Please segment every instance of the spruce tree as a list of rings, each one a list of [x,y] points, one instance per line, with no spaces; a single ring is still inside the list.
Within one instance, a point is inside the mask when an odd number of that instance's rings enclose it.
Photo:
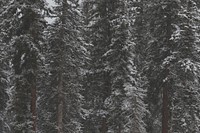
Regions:
[[[168,126],[170,115],[170,108],[169,110],[170,104],[170,94],[172,90],[172,84],[173,80],[170,76],[170,72],[171,70],[168,65],[163,65],[164,60],[171,56],[174,43],[172,39],[171,41],[171,36],[173,32],[173,24],[177,16],[180,5],[178,1],[174,0],[164,1],[166,0],[159,1],[155,0],[150,2],[147,10],[148,18],[148,28],[150,41],[148,42],[147,51],[148,58],[147,59],[147,66],[145,70],[146,75],[149,83],[148,95],[147,100],[148,98],[148,104],[151,115],[152,125],[150,132],[155,133],[162,131],[162,133],[167,133],[169,130],[169,124]]]
[[[153,123],[150,132],[154,132],[153,133],[162,131],[162,133],[175,132],[198,132],[199,128],[197,123],[199,123],[199,115],[195,112],[199,112],[198,102],[199,100],[198,89],[197,89],[199,85],[198,78],[199,69],[198,65],[199,59],[198,52],[198,42],[199,38],[198,33],[198,11],[196,5],[194,1],[179,1],[173,0],[167,1],[163,0],[162,2],[154,1],[152,3],[149,7],[149,34],[152,39],[149,42],[149,46],[147,49],[149,57],[147,61],[149,62],[148,68],[146,72],[149,83],[148,95],[150,110],[151,114],[153,118]]]
[[[1,33],[0,34],[0,132],[4,133],[5,121],[5,113],[6,103],[8,99],[7,91],[9,84],[8,85],[9,79],[9,63],[8,46],[6,45],[5,34],[5,33],[3,29],[3,25],[1,22],[0,26],[2,29]],[[1,0],[0,3],[0,15],[4,10],[4,6],[6,5],[4,0]],[[1,18],[0,21],[3,21],[3,18]]]
[[[176,29],[173,34],[172,38],[176,44],[172,57],[175,61],[174,66],[170,69],[174,69],[173,74],[177,76],[172,79],[175,81],[173,88],[174,88],[171,111],[171,132],[183,132],[187,133],[192,132],[200,132],[199,122],[200,124],[199,105],[199,101],[200,97],[199,92],[199,53],[199,21],[200,21],[198,17],[200,13],[199,12],[196,4],[193,0],[189,0],[181,3],[181,7],[178,15],[177,20],[174,26]]]
[[[10,111],[14,112],[15,115],[11,124],[13,133],[31,133],[36,132],[36,122],[37,118],[36,109],[36,102],[37,96],[36,98],[37,85],[36,87],[37,72],[38,64],[37,66],[40,45],[41,45],[42,32],[44,23],[43,17],[42,17],[41,13],[44,7],[43,1],[37,0],[39,1],[23,0],[16,0],[8,2],[6,10],[1,15],[5,17],[3,22],[7,39],[7,41],[12,49],[12,65],[14,73],[12,79],[14,79],[14,84],[13,99],[11,99],[12,106]]]
[[[87,51],[84,47],[84,42],[81,36],[81,32],[82,28],[81,19],[80,8],[78,4],[78,0],[61,0],[55,1],[56,5],[53,8],[53,14],[56,18],[55,22],[49,26],[48,31],[48,39],[46,58],[46,66],[48,74],[46,84],[47,84],[42,92],[40,103],[42,113],[41,117],[42,117],[40,128],[40,131],[46,133],[46,132],[51,133],[57,132],[58,133],[62,133],[66,132],[71,133],[75,133],[81,132],[81,125],[80,121],[82,116],[81,117],[82,96],[80,92],[82,88],[81,82],[82,78],[83,67],[85,62],[85,58]]]
[[[90,5],[88,18],[88,24],[89,34],[91,39],[88,42],[92,44],[91,51],[91,66],[87,75],[87,79],[88,83],[86,83],[87,93],[92,94],[86,96],[86,100],[90,105],[86,107],[89,113],[88,113],[85,126],[89,125],[89,128],[86,128],[87,132],[100,132],[104,133],[109,132],[130,132],[134,131],[141,132],[145,132],[145,125],[143,121],[144,110],[143,96],[144,92],[139,87],[136,77],[137,74],[134,62],[134,47],[129,30],[132,21],[129,18],[128,10],[132,8],[131,2],[127,1],[102,0],[100,1],[86,1],[85,5]]]
[[[111,74],[111,95],[109,100],[111,100],[109,110],[110,118],[110,125],[111,123],[110,130],[112,132],[137,132],[139,133],[146,132],[145,125],[143,121],[144,114],[146,110],[143,100],[145,93],[139,84],[137,74],[138,74],[135,63],[135,50],[134,52],[135,43],[133,43],[132,36],[128,30],[135,27],[131,27],[131,20],[129,14],[129,6],[133,6],[132,3],[127,3],[130,1],[124,1],[118,0],[120,1],[110,1],[112,7],[110,20],[111,26],[111,32],[112,36],[111,43],[109,46],[110,50],[107,52],[108,66],[106,67],[110,68]]]
[[[86,77],[88,82],[84,85],[85,91],[85,102],[87,106],[85,106],[86,111],[86,119],[84,122],[84,131],[90,133],[95,132],[100,133],[98,132],[106,133],[108,130],[108,120],[107,108],[105,107],[105,103],[106,97],[107,99],[110,94],[110,78],[109,73],[110,73],[108,69],[107,70],[105,69],[106,65],[106,59],[103,55],[107,52],[110,42],[110,38],[111,34],[110,31],[109,18],[107,9],[111,8],[108,5],[108,1],[103,0],[97,1],[92,1],[86,0],[88,1],[84,1],[85,6],[89,6],[87,20],[89,21],[85,24],[87,24],[89,40],[87,41],[92,45],[90,48],[90,56],[91,60],[90,63]],[[86,11],[87,7],[85,7]]]

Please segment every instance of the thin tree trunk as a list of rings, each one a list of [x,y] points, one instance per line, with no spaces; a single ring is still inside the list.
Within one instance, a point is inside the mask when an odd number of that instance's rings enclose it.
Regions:
[[[102,122],[101,133],[107,133],[108,128],[107,123],[107,122],[106,118],[103,118]]]
[[[162,133],[168,133],[168,129],[169,127],[168,128],[169,116],[169,107],[168,109],[169,101],[168,92],[168,88],[166,88],[166,85],[163,89],[163,101],[162,116]]]
[[[63,101],[60,101],[60,104],[58,106],[58,133],[62,133],[63,131],[63,120],[62,122],[63,118]]]
[[[58,88],[58,109],[57,120],[58,132],[56,133],[63,133],[63,111],[64,103],[63,98],[64,100],[63,95],[63,79],[62,75],[63,77],[61,70],[59,73],[59,79],[58,83],[59,81]],[[61,23],[64,25],[66,22],[66,14],[67,4],[67,0],[63,0],[62,3],[62,10]],[[61,39],[64,39],[65,32],[64,31],[65,28],[63,27],[61,27],[61,31],[60,36],[61,34]],[[62,59],[63,52],[65,51],[65,46],[64,48],[63,46],[64,50],[63,48],[60,52],[61,56]],[[63,60],[61,59],[60,66],[62,66]]]
[[[169,122],[170,116],[169,111],[170,113],[169,106],[169,90],[171,88],[170,84],[171,85],[169,81],[168,80],[165,84],[164,82],[163,89],[163,98],[162,102],[163,100],[162,115],[162,133],[168,133],[169,131]],[[170,40],[172,33],[172,26],[171,28],[172,22],[171,14],[171,9],[172,8],[168,7],[166,10],[167,21],[166,22],[167,26],[166,31],[167,29],[166,34],[166,38],[165,43],[167,44],[164,44],[170,48],[170,49],[172,48],[172,44],[171,44]],[[164,74],[166,78],[167,78],[169,74],[170,68],[167,67],[165,72]],[[168,56],[170,55],[165,55]],[[169,6],[171,5],[167,5]],[[169,87],[170,85],[170,88]]]
[[[57,118],[57,124],[58,132],[56,133],[63,133],[63,93],[62,95],[63,91],[62,88],[63,90],[62,82],[63,78],[62,80],[62,75],[63,74],[59,73],[59,78],[58,93],[58,104],[59,102],[58,106],[58,110],[56,111],[58,111]]]
[[[33,132],[36,133],[36,121],[37,117],[36,108],[36,102],[37,98],[36,89],[36,83],[34,82],[32,86],[33,86],[31,92],[31,110],[32,114],[33,128]]]
[[[0,132],[3,132],[3,121],[0,117]]]
[[[118,133],[121,133],[121,124],[119,124],[118,129]]]

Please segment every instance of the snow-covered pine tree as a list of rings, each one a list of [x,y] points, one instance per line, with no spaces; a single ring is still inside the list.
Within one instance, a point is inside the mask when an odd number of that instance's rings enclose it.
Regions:
[[[141,72],[144,67],[144,64],[146,55],[145,50],[147,43],[147,37],[149,36],[146,36],[147,30],[147,24],[145,18],[146,20],[146,6],[147,8],[146,2],[147,4],[146,0],[142,0],[138,1],[134,0],[130,0],[128,6],[128,10],[129,18],[131,22],[130,23],[131,27],[129,29],[131,33],[132,37],[131,38],[136,44],[135,48],[136,60],[137,69]]]
[[[96,1],[86,0],[84,5],[91,7],[87,9],[88,17],[88,26],[90,39],[89,42],[93,45],[91,49],[91,66],[87,74],[87,81],[86,85],[87,91],[84,93],[87,93],[85,98],[88,106],[86,108],[88,114],[85,123],[86,128],[85,129],[86,132],[99,132],[103,133],[110,132],[133,132],[134,130],[140,132],[145,132],[144,121],[143,123],[142,119],[144,115],[143,93],[142,89],[136,87],[136,71],[134,63],[134,49],[133,51],[134,45],[131,41],[131,36],[129,30],[131,24],[130,17],[126,8],[132,9],[134,4],[129,1],[125,1],[105,0]]]
[[[199,31],[199,19],[198,17],[199,13],[195,2],[191,0],[180,1],[174,0],[166,1],[164,0],[160,2],[156,1],[150,2],[151,4],[149,8],[149,23],[149,34],[152,39],[150,40],[148,50],[149,60],[148,58],[149,63],[148,67],[149,71],[147,71],[147,77],[149,81],[149,91],[148,95],[150,110],[151,114],[153,118],[153,123],[151,132],[156,133],[162,131],[162,133],[173,132],[199,132],[199,93],[198,95],[199,89]]]
[[[148,57],[148,53],[147,55],[146,49],[148,46],[148,44],[149,36],[147,35],[148,31],[148,16],[147,12],[148,12],[149,1],[147,0],[142,0],[138,1],[136,0],[132,0],[130,1],[129,2],[129,6],[128,10],[130,19],[132,21],[130,25],[132,26],[129,29],[131,32],[132,37],[131,38],[134,43],[135,41],[135,46],[134,50],[135,54],[135,63],[137,70],[138,75],[137,73],[139,79],[138,82],[143,90],[147,90],[148,88],[148,81],[145,75],[145,70],[144,72],[146,65],[146,60]],[[151,131],[152,124],[151,115],[148,110],[149,110],[149,104],[146,104],[147,103],[149,102],[147,95],[150,91],[147,91],[143,99],[144,99],[144,101],[146,105],[146,114],[144,119],[143,119],[146,125],[146,131],[149,132]]]
[[[90,53],[91,59],[90,64],[88,67],[88,71],[86,75],[86,78],[88,82],[84,85],[85,91],[85,105],[86,119],[83,121],[84,125],[84,132],[93,133],[93,132],[100,133],[106,133],[108,130],[107,110],[105,106],[105,101],[108,96],[110,96],[110,80],[109,71],[106,67],[106,57],[103,55],[107,52],[111,39],[110,41],[111,33],[110,34],[109,14],[108,9],[112,8],[107,5],[109,1],[105,0],[101,0],[97,1],[93,0],[86,0],[83,5],[85,6],[85,12],[87,9],[87,21],[89,22],[86,22],[88,31],[88,37],[89,35],[87,42],[92,45],[90,48]]]
[[[161,1],[155,0],[148,2],[148,8],[146,12],[148,14],[146,15],[148,22],[148,31],[147,35],[150,37],[148,44],[146,48],[147,54],[147,66],[145,72],[149,83],[148,84],[149,88],[148,89],[148,95],[147,99],[148,101],[148,105],[151,115],[150,119],[152,120],[150,130],[149,132],[154,133],[160,133],[162,130],[162,133],[167,133],[169,130],[169,125],[168,125],[170,117],[170,108],[169,110],[171,96],[170,95],[172,91],[172,85],[173,81],[170,75],[170,71],[169,64],[163,65],[166,59],[167,59],[172,55],[172,51],[175,45],[171,37],[174,29],[173,24],[176,20],[175,19],[177,16],[180,5],[179,1],[175,0],[163,0]]]
[[[9,63],[8,48],[6,44],[5,37],[5,31],[4,33],[2,22],[0,25],[0,26],[2,30],[0,34],[0,132],[4,133],[5,119],[5,113],[6,103],[8,99],[8,96],[6,92],[8,88],[9,74],[8,72],[9,68]],[[0,15],[4,10],[5,2],[7,1],[3,0],[0,0]],[[0,19],[1,22],[4,20],[2,16]]]
[[[52,15],[56,17],[55,22],[49,26],[48,31],[48,40],[46,58],[46,64],[48,73],[47,80],[48,78],[47,84],[42,93],[40,100],[40,105],[42,114],[42,118],[40,128],[40,133],[61,133],[65,132],[70,133],[77,133],[81,132],[81,108],[83,99],[80,93],[82,87],[81,80],[83,72],[83,68],[87,51],[84,46],[84,41],[82,40],[81,29],[82,31],[81,15],[79,7],[78,0],[55,0],[56,5],[53,8]]]
[[[111,81],[111,94],[107,100],[109,102],[108,106],[109,110],[109,128],[108,132],[114,132],[118,133],[125,132],[131,132],[144,133],[146,132],[145,125],[143,121],[144,116],[146,111],[145,106],[143,100],[145,93],[139,86],[137,78],[137,72],[136,67],[134,62],[135,56],[134,51],[135,43],[132,42],[132,36],[129,30],[134,27],[131,27],[131,22],[129,14],[129,8],[134,8],[132,3],[128,3],[131,1],[121,0],[109,0],[109,7],[112,7],[109,11],[109,18],[111,34],[111,42],[109,45],[109,50],[105,54],[107,63],[107,67],[110,71]]]
[[[173,81],[175,82],[173,86],[173,97],[171,111],[171,121],[170,126],[171,132],[179,132],[190,133],[195,132],[195,133],[200,131],[200,113],[199,115],[200,109],[200,98],[199,89],[200,85],[199,81],[200,65],[200,57],[199,52],[200,48],[199,41],[200,36],[199,35],[199,26],[200,19],[199,17],[200,13],[195,2],[193,0],[181,1],[181,7],[179,11],[178,15],[176,19],[176,23],[174,23],[174,28],[176,29],[170,38],[174,41],[175,45],[173,50],[173,54],[165,61],[165,65],[174,60],[174,64],[170,68],[172,72],[171,76],[173,76]]]
[[[39,48],[41,44],[42,31],[44,24],[44,20],[41,14],[44,7],[44,2],[39,0],[35,1],[31,0],[14,0],[8,2],[5,9],[2,13],[4,20],[2,23],[4,30],[6,34],[6,40],[12,48],[12,65],[14,73],[12,79],[14,79],[13,95],[13,99],[11,99],[11,107],[9,107],[10,111],[14,114],[13,120],[11,124],[12,130],[13,133],[36,133],[36,98],[36,94],[37,86],[36,88],[37,68],[37,63],[39,52]]]
[[[82,9],[84,24],[84,39],[87,44],[88,44],[87,49],[88,49],[89,61],[86,63],[88,63],[86,66],[86,71],[84,75],[83,76],[83,88],[82,95],[84,96],[83,109],[82,111],[84,116],[82,120],[83,132],[92,133],[97,131],[97,126],[95,126],[96,117],[94,117],[95,115],[95,108],[93,107],[97,106],[95,102],[95,97],[97,100],[97,93],[94,91],[97,90],[93,88],[94,84],[93,82],[95,79],[94,80],[93,69],[93,60],[89,59],[91,58],[91,53],[93,49],[93,45],[91,45],[92,37],[92,30],[94,33],[94,28],[93,28],[89,25],[94,22],[94,18],[97,16],[92,16],[95,6],[96,6],[95,1],[96,0],[83,0],[82,5]]]

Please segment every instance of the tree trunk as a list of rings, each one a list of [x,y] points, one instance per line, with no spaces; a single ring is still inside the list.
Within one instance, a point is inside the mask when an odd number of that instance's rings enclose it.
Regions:
[[[118,133],[121,133],[121,124],[119,124],[118,129]]]
[[[107,122],[106,118],[103,118],[102,120],[102,124],[100,125],[102,125],[101,129],[101,133],[107,133],[108,127],[107,126]]]
[[[3,121],[0,116],[0,132],[3,132]]]
[[[58,106],[58,133],[62,133],[63,131],[63,120],[62,122],[63,118],[63,101],[60,101],[59,105]]]
[[[37,98],[36,93],[36,83],[34,82],[32,86],[33,86],[31,92],[31,106],[32,118],[33,126],[32,124],[33,128],[33,132],[36,133],[36,121],[37,117],[36,108],[36,102]]]
[[[169,126],[168,128],[169,116],[169,107],[168,109],[169,101],[168,92],[168,88],[165,86],[163,89],[163,101],[162,116],[162,133],[168,133],[168,130]]]
[[[58,92],[58,108],[57,112],[58,110],[57,119],[57,124],[58,132],[56,133],[63,133],[63,96],[62,92],[63,94],[62,81],[62,75],[60,71],[59,77]]]
[[[162,102],[163,100],[162,115],[162,133],[168,133],[169,131],[169,121],[170,117],[169,112],[169,89],[171,88],[171,84],[170,83],[172,82],[166,81],[165,82],[163,86],[163,98]],[[171,5],[168,5],[168,8],[166,10],[167,21],[166,22],[167,25],[166,30],[166,38],[165,43],[167,44],[165,44],[168,48],[172,49],[172,45],[173,46],[170,41],[171,36],[173,32],[172,31],[172,20],[171,15],[172,17],[171,10]],[[164,74],[166,78],[167,78],[169,74],[170,68],[168,68],[168,65]],[[169,51],[166,55],[166,57],[170,55],[169,53],[170,53]]]

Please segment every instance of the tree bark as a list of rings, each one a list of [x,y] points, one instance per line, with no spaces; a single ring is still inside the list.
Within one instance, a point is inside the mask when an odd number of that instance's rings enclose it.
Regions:
[[[58,106],[58,133],[62,133],[63,131],[63,120],[62,122],[63,118],[63,101],[60,101],[60,104]]]
[[[63,79],[62,70],[60,70],[59,73],[58,89],[58,105],[57,112],[58,110],[57,119],[57,124],[58,132],[56,133],[63,133],[63,111],[64,103],[63,99],[64,101],[63,90]],[[62,24],[64,25],[66,22],[66,16],[67,10],[66,10],[68,6],[67,1],[68,0],[63,0],[62,3],[62,16],[60,17],[61,21]],[[64,62],[63,57],[64,56],[62,56],[65,49],[65,47],[62,48],[64,49],[61,49],[60,53],[61,57],[59,65],[62,67]],[[61,39],[64,39],[65,35],[64,37],[65,30],[63,29],[65,29],[62,25],[61,30],[60,35]],[[63,45],[64,44],[60,45],[63,46]]]
[[[169,106],[169,90],[171,89],[171,85],[170,83],[172,82],[168,81],[163,81],[165,82],[163,86],[163,98],[162,102],[163,100],[162,115],[162,133],[168,133],[169,131],[169,121],[170,117],[169,112],[170,111]],[[166,29],[166,33],[165,46],[166,46],[170,49],[172,49],[172,45],[173,46],[170,40],[171,36],[173,32],[172,31],[172,17],[171,19],[172,14],[171,9],[172,11],[171,7],[172,7],[169,2],[169,6],[168,4],[165,12],[166,12],[167,19],[166,22],[167,26]],[[165,77],[167,78],[169,74],[170,70],[169,66],[166,66],[166,71],[164,73]],[[166,57],[170,55],[170,52],[167,52],[166,55]],[[167,80],[169,80],[168,78]]]
[[[3,121],[0,117],[0,132],[3,132]]]
[[[56,133],[63,133],[63,93],[62,95],[63,91],[62,88],[63,90],[62,81],[63,81],[61,72],[59,73],[59,77],[58,92],[58,108],[57,112],[58,110],[57,119],[57,124],[58,132]]]
[[[169,126],[168,128],[169,116],[169,108],[168,104],[169,106],[169,101],[168,88],[165,86],[163,89],[163,101],[162,116],[162,133],[168,133],[168,130]]]
[[[118,133],[121,133],[121,124],[119,124],[118,127]]]
[[[33,128],[33,132],[36,133],[36,121],[37,117],[36,108],[36,102],[37,98],[36,89],[36,83],[34,82],[32,86],[33,86],[31,92],[31,106],[32,118],[33,126],[32,124]]]
[[[103,118],[102,120],[102,124],[100,125],[102,125],[101,129],[101,133],[107,133],[108,128],[107,123],[107,122],[106,118]]]

